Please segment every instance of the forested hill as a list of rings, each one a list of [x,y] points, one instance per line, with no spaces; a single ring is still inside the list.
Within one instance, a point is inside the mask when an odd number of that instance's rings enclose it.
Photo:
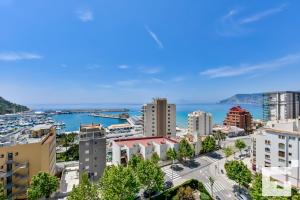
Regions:
[[[21,112],[29,110],[29,108],[25,106],[13,103],[4,99],[5,98],[0,97],[0,114],[5,114]]]
[[[263,101],[263,95],[261,93],[258,93],[254,94],[237,94],[233,96],[226,99],[220,101],[219,103],[224,104],[252,104],[261,105]]]

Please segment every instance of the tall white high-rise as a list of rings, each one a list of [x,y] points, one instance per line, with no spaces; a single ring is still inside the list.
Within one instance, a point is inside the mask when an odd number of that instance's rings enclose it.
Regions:
[[[142,108],[143,117],[144,135],[147,136],[165,136],[170,135],[175,136],[176,134],[176,105],[174,104],[168,104],[167,99],[165,98],[155,98],[152,103],[144,104]]]
[[[212,114],[210,113],[205,112],[201,111],[194,111],[188,115],[188,133],[192,135],[196,138],[200,137],[198,136],[203,136],[208,135],[212,133],[212,122],[213,124]]]
[[[265,121],[274,120],[291,119],[295,119],[299,117],[300,115],[300,92],[284,91],[280,92],[272,92],[264,93],[263,96],[264,96],[263,101],[264,119]]]

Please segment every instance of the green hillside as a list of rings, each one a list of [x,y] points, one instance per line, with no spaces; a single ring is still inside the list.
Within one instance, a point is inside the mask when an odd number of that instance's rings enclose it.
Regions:
[[[0,98],[0,114],[5,114],[21,112],[29,110],[29,108],[25,106],[19,105],[8,101],[1,97]]]

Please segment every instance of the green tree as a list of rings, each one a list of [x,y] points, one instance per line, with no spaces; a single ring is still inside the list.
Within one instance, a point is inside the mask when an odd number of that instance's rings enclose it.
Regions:
[[[240,154],[241,155],[242,148],[243,150],[246,146],[246,145],[244,141],[240,139],[239,139],[235,141],[235,146],[238,150],[239,148]]]
[[[89,180],[87,173],[84,173],[81,178],[80,183],[79,185],[75,186],[73,186],[73,188],[67,199],[70,200],[100,200],[100,196],[99,191],[97,187],[97,185],[91,183]]]
[[[225,163],[225,167],[226,173],[229,179],[233,180],[239,184],[239,186],[246,186],[246,188],[251,181],[251,172],[243,162],[234,160],[235,161],[232,161]]]
[[[221,141],[226,139],[226,137],[225,133],[222,133],[219,129],[217,132],[213,134],[214,138],[218,141],[218,145],[220,148],[221,144],[220,146]]]
[[[202,143],[202,152],[205,153],[213,151],[216,149],[216,142],[214,138],[215,137],[207,136]]]
[[[226,160],[229,159],[227,158],[233,154],[233,148],[230,146],[226,147],[223,149],[224,155],[225,153]]]
[[[138,164],[143,161],[143,158],[139,155],[134,154],[131,158],[128,163],[129,168],[130,167],[135,171],[136,171]]]
[[[178,155],[179,157],[184,159],[186,162],[186,158],[191,158],[194,154],[194,149],[192,145],[185,139],[184,139],[180,141],[179,146]]]
[[[251,195],[252,199],[259,200],[267,200],[267,198],[262,196],[262,175],[260,174],[256,174],[254,178],[251,183],[251,187],[249,191],[250,195]]]
[[[160,159],[157,153],[155,152],[154,152],[151,157],[151,161],[155,163],[158,163]]]
[[[176,195],[172,200],[193,200],[195,199],[193,193],[193,189],[189,186],[185,186],[187,187],[181,186],[183,187],[179,187],[179,188]]]
[[[0,200],[5,200],[6,199],[4,191],[4,188],[2,183],[0,183]]]
[[[155,163],[149,160],[145,160],[141,162],[140,162],[137,167],[137,173],[139,181],[145,190],[150,191],[159,191],[163,189],[164,179],[164,175],[160,167]]]
[[[177,158],[177,153],[175,149],[173,148],[168,148],[167,152],[166,153],[167,158],[172,160],[173,165],[174,164],[174,160],[178,159]]]
[[[49,198],[51,194],[57,190],[59,183],[58,178],[54,176],[52,176],[47,173],[43,172],[39,172],[37,175],[33,176],[32,180],[31,181],[30,186],[27,191],[29,199],[34,200],[44,197]]]
[[[135,195],[139,192],[140,188],[140,185],[138,179],[133,170],[131,167],[125,167],[121,165],[117,166],[115,166],[107,167],[104,172],[103,176],[100,181],[100,185],[101,195],[102,199],[107,200],[129,200],[134,199]]]

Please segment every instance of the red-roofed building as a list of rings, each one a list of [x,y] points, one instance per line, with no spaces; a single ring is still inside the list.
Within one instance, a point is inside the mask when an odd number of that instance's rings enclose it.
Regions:
[[[176,138],[157,136],[155,137],[147,137],[133,138],[121,139],[117,139],[112,142],[112,163],[116,165],[119,164],[124,164],[126,165],[133,155],[139,155],[144,159],[150,159],[153,153],[157,153],[157,154],[161,160],[166,160],[167,158],[166,153],[169,148],[175,148],[175,150],[179,150],[178,149],[179,140]]]
[[[245,109],[244,109],[239,106],[234,106],[236,107],[232,107],[227,114],[227,115],[224,121],[224,125],[231,126],[235,126],[243,129],[247,132],[251,132],[252,130],[252,116],[250,112]]]

